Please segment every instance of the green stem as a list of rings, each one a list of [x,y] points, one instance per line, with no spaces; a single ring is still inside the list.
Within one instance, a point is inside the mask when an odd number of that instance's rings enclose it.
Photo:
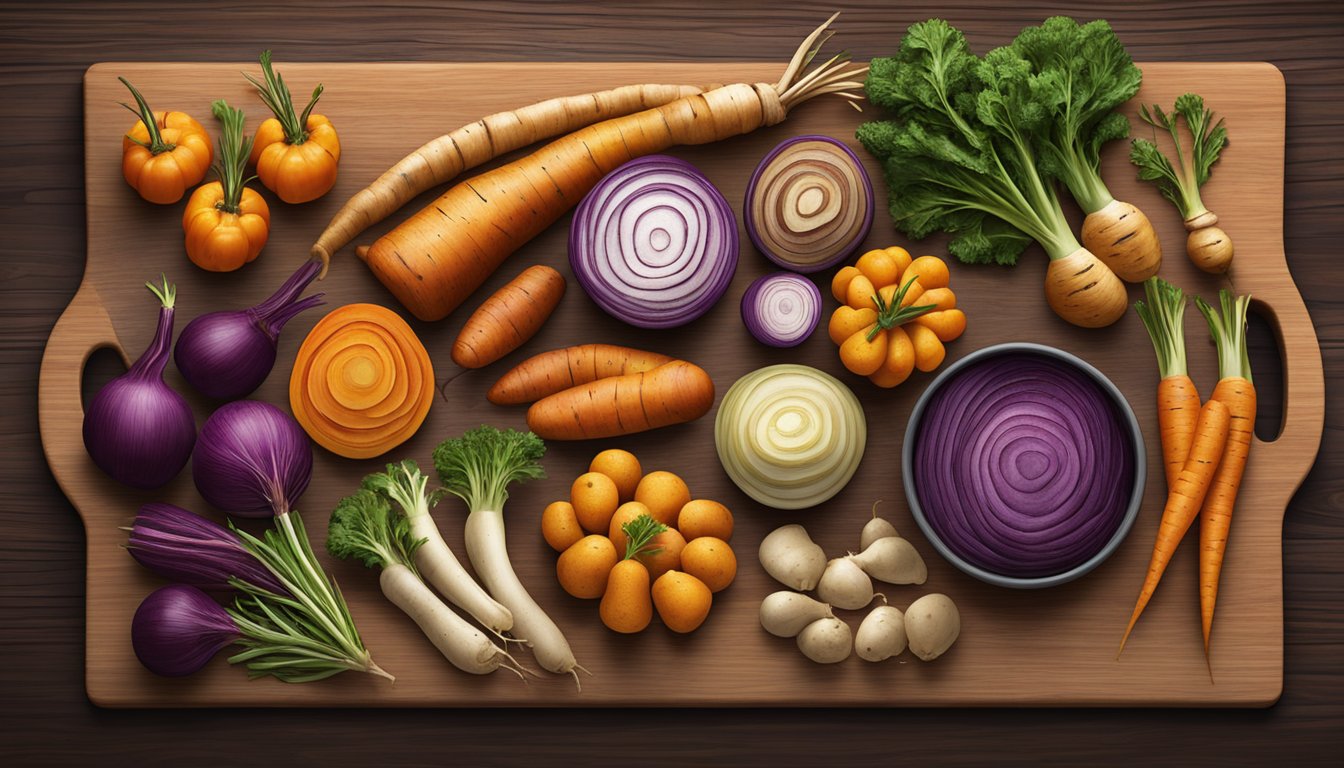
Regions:
[[[271,52],[267,50],[262,52],[259,58],[263,72],[263,79],[259,80],[247,73],[243,73],[245,78],[254,85],[263,101],[282,125],[286,142],[293,145],[304,143],[309,137],[306,127],[307,120],[323,91],[323,87],[320,83],[314,90],[308,103],[301,115],[296,112],[290,91],[282,77],[273,70],[271,59]]]
[[[176,145],[164,141],[153,112],[140,92],[125,77],[118,77],[119,81],[129,89],[137,104],[137,109],[123,103],[122,106],[138,115],[141,121],[146,127],[149,137],[149,142],[142,142],[127,134],[127,138],[133,142],[149,150],[152,154],[156,155],[174,150]]]
[[[866,336],[867,341],[872,342],[880,332],[902,325],[934,309],[938,305],[927,305],[903,307],[902,302],[908,291],[918,278],[911,278],[898,289],[890,302],[885,301],[880,292],[874,293],[872,298],[877,308],[877,319],[873,329]]]
[[[221,210],[235,214],[239,213],[242,195],[247,183],[256,176],[246,176],[246,169],[254,138],[243,134],[245,116],[241,110],[231,107],[223,99],[212,103],[212,112],[221,124],[221,134],[218,140],[219,158],[213,167],[223,189],[223,198],[216,206]]]
[[[1145,281],[1144,286],[1147,301],[1136,301],[1135,307],[1151,339],[1158,361],[1160,378],[1188,374],[1184,336],[1184,314],[1187,303],[1182,290],[1156,276]]]
[[[627,546],[623,559],[627,560],[635,557],[640,554],[658,554],[663,548],[646,549],[653,538],[669,529],[668,527],[646,514],[622,525],[621,529],[627,536]]]
[[[1250,295],[1234,296],[1230,290],[1222,289],[1219,293],[1221,313],[1210,306],[1199,296],[1194,301],[1206,320],[1218,352],[1220,378],[1232,378],[1239,377],[1252,381],[1245,331]]]

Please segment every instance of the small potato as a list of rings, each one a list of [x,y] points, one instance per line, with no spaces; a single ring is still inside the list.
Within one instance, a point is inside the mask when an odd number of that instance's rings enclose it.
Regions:
[[[789,524],[774,530],[763,539],[758,550],[759,560],[768,574],[786,586],[799,591],[809,591],[815,588],[828,562],[821,547],[811,540],[806,531],[801,525]]]
[[[703,536],[712,536],[725,541],[731,541],[734,523],[731,511],[724,505],[716,501],[705,499],[695,499],[683,506],[678,515],[674,525],[688,542]]]
[[[599,534],[607,532],[611,518],[619,505],[619,497],[615,482],[602,473],[589,472],[578,477],[571,486],[571,502],[580,525],[589,533]]]
[[[837,608],[845,610],[857,610],[866,606],[875,598],[871,578],[854,561],[852,556],[832,559],[827,565],[817,586],[817,595],[819,599]]]
[[[852,634],[848,625],[839,619],[832,617],[819,619],[804,627],[797,637],[798,647],[806,657],[817,663],[824,664],[838,663],[849,657],[853,646]]]
[[[650,595],[650,580],[647,568],[637,560],[627,559],[619,561],[611,570],[599,609],[600,618],[609,629],[621,633],[629,634],[641,632],[651,622],[653,610]]]
[[[923,584],[927,579],[927,569],[926,564],[910,542],[898,536],[878,538],[861,552],[848,558],[852,561],[871,577],[887,583],[896,584]]]
[[[834,618],[830,606],[802,594],[782,589],[769,595],[762,601],[759,611],[759,616],[762,627],[771,634],[780,637],[795,637],[809,624],[821,618]]]
[[[902,611],[892,606],[882,605],[875,608],[864,618],[855,636],[856,655],[865,661],[879,662],[902,653],[907,648],[907,640]]]
[[[704,536],[695,539],[685,545],[680,554],[680,568],[704,582],[715,593],[720,592],[731,584],[735,578],[737,570],[737,562],[733,551],[727,542],[715,537]]]
[[[868,549],[871,544],[878,539],[899,536],[897,529],[887,520],[876,515],[876,502],[873,507],[873,517],[866,523],[861,532],[860,551]]]
[[[660,618],[670,630],[680,633],[689,633],[700,627],[707,617],[712,606],[712,594],[708,586],[692,575],[671,569],[654,582],[652,589],[652,599]]]
[[[568,548],[557,559],[556,569],[558,581],[568,594],[581,599],[594,599],[602,597],[607,588],[608,577],[619,559],[615,548],[607,537],[599,535],[588,535]]]
[[[592,460],[588,471],[603,474],[611,478],[617,487],[619,501],[623,503],[632,500],[637,486],[642,476],[642,469],[639,461],[632,453],[619,449],[609,449],[601,452]]]
[[[649,570],[651,579],[657,579],[667,572],[676,569],[681,569],[684,549],[687,545],[684,539],[677,530],[669,528],[651,539],[645,549],[637,557]]]
[[[628,538],[622,529],[624,525],[644,515],[652,516],[647,507],[639,502],[627,502],[619,507],[612,517],[609,525],[608,536],[614,544],[619,555],[623,558],[625,557]]]
[[[665,471],[656,471],[644,476],[637,485],[633,499],[646,505],[655,519],[662,523],[670,525],[674,523],[680,510],[691,500],[690,492],[685,482],[675,474]]]
[[[904,619],[909,648],[914,655],[924,661],[936,659],[948,650],[958,638],[960,630],[960,618],[958,609],[950,598],[943,594],[933,593],[919,598],[907,608]]]
[[[584,537],[584,533],[571,503],[566,501],[556,501],[548,505],[543,511],[541,519],[541,528],[543,536],[549,546],[561,553]]]

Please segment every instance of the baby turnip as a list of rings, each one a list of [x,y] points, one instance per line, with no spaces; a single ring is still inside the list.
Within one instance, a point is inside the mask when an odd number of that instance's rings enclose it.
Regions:
[[[822,618],[834,618],[830,605],[792,591],[782,590],[767,596],[762,602],[760,608],[760,621],[763,628],[771,634],[780,637],[795,637],[809,624]]]
[[[957,607],[946,595],[935,593],[922,596],[907,608],[904,618],[905,630],[910,650],[923,661],[930,661],[937,658],[948,650],[957,639],[960,629],[960,619]]]
[[[843,610],[856,610],[864,607],[870,603],[874,596],[872,580],[856,562],[853,556],[832,559],[827,565],[817,586],[818,597],[823,601]]]
[[[874,515],[864,526],[861,533],[860,551],[868,549],[875,541],[886,538],[899,536],[896,528],[886,519]]]
[[[767,573],[786,586],[799,591],[809,591],[816,587],[826,565],[826,557],[821,547],[811,540],[802,525],[792,524],[780,527],[766,536],[759,547],[759,558]]]
[[[798,634],[797,643],[799,648],[805,656],[816,663],[825,664],[837,663],[845,660],[850,655],[853,645],[851,630],[845,622],[833,617],[817,619],[809,624]]]
[[[871,577],[892,584],[923,584],[927,579],[927,568],[925,563],[909,541],[899,537],[884,537],[873,542],[857,555],[847,557]]]
[[[908,647],[903,613],[898,609],[887,604],[875,608],[864,618],[855,636],[855,653],[862,659],[872,662],[879,662],[902,653]]]

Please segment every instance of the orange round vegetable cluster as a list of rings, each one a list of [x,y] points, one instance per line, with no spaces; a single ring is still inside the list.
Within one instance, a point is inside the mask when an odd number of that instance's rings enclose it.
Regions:
[[[945,358],[944,344],[961,336],[967,326],[965,313],[956,307],[956,298],[950,287],[950,275],[946,262],[934,256],[913,257],[903,248],[894,246],[864,253],[853,266],[841,268],[832,280],[832,294],[841,304],[832,315],[827,331],[838,347],[841,361],[849,371],[866,377],[879,387],[892,388],[904,382],[915,369],[925,372],[934,371]]]
[[[427,416],[434,394],[434,377],[429,355],[415,333],[399,315],[384,307],[371,304],[352,304],[337,308],[322,319],[306,337],[297,354],[290,383],[290,404],[296,419],[313,440],[334,453],[350,458],[368,458],[384,454],[414,435]]]
[[[723,504],[707,499],[693,499],[686,483],[672,472],[658,471],[644,474],[637,458],[626,450],[610,449],[597,454],[587,471],[572,483],[569,501],[555,501],[544,509],[541,520],[542,535],[550,546],[561,554],[557,562],[557,579],[568,594],[583,599],[601,599],[600,615],[605,626],[620,633],[637,633],[648,627],[655,609],[665,626],[679,634],[694,631],[706,620],[712,604],[712,595],[728,587],[736,576],[737,562],[729,542],[733,531],[733,515]],[[629,531],[637,532],[640,526],[663,526],[638,553],[629,552]]]

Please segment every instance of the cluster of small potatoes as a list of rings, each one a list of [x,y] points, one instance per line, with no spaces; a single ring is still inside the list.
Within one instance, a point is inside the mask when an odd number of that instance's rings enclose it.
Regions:
[[[561,553],[557,563],[557,578],[567,593],[580,599],[601,599],[600,613],[603,623],[615,632],[638,633],[650,624],[654,608],[667,628],[680,633],[694,632],[706,619],[712,604],[712,594],[727,588],[736,577],[737,563],[729,542],[733,529],[733,515],[723,504],[707,499],[692,499],[687,483],[671,472],[655,471],[644,475],[638,459],[626,450],[610,449],[596,455],[588,471],[573,482],[569,501],[556,501],[547,506],[542,515],[542,533],[549,546]],[[638,551],[630,551],[627,533],[640,518],[650,518],[663,528]]]
[[[884,603],[870,611],[854,636],[848,624],[833,615],[832,607],[855,610],[868,606],[874,597],[872,578],[892,584],[923,584],[927,577],[927,567],[913,547],[889,522],[875,515],[861,532],[861,552],[827,561],[823,551],[800,525],[786,525],[772,532],[762,542],[759,555],[766,572],[785,585],[802,592],[816,589],[820,601],[795,591],[781,590],[765,597],[760,608],[760,621],[765,631],[780,637],[794,637],[802,653],[813,662],[826,664],[844,661],[854,650],[861,659],[875,663],[900,654],[908,647],[921,660],[930,661],[947,651],[960,633],[960,616],[954,603],[943,594],[928,594],[914,601],[905,612]]]

